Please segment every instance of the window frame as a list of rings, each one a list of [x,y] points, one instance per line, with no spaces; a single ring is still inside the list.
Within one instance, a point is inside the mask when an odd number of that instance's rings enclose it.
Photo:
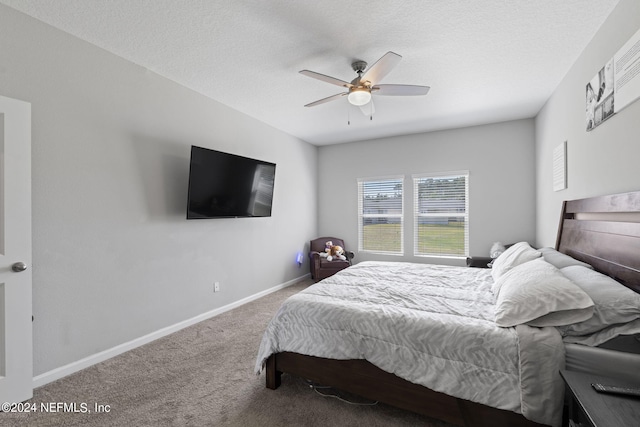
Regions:
[[[425,173],[412,175],[413,191],[413,255],[417,257],[451,258],[456,259],[469,257],[469,170],[463,170],[461,171],[454,171],[431,173]],[[464,250],[462,254],[439,253],[428,253],[420,251],[419,242],[419,236],[420,230],[419,223],[421,218],[432,217],[444,217],[464,218]],[[451,178],[458,178],[465,177],[465,208],[464,213],[453,211],[446,211],[429,214],[425,213],[420,213],[420,198],[419,185],[421,181],[426,178],[444,179]]]
[[[404,252],[405,214],[404,210],[405,196],[405,175],[393,175],[390,176],[359,178],[357,180],[358,214],[358,248],[359,252],[363,252],[376,254],[400,256],[404,256]],[[400,196],[401,194],[400,207],[400,213],[390,214],[366,214],[363,212],[364,208],[364,183],[385,182],[384,181],[395,182],[399,181],[401,185]],[[396,218],[400,220],[400,234],[399,251],[389,251],[374,249],[368,249],[364,248],[364,222],[365,218]]]

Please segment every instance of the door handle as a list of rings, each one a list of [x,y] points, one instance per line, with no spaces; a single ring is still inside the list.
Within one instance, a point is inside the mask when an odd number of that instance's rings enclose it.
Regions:
[[[26,270],[27,269],[27,265],[23,262],[17,262],[12,265],[12,270],[15,272],[21,272]]]

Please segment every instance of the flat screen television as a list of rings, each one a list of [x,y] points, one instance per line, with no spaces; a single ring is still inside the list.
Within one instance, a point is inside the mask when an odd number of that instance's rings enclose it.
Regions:
[[[276,164],[200,147],[192,146],[191,150],[188,194],[187,219],[250,217],[271,217]]]

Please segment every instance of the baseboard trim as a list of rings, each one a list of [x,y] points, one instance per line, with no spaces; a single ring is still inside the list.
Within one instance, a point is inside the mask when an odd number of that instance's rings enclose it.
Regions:
[[[306,279],[311,278],[309,273],[281,284],[260,292],[219,308],[206,312],[194,317],[156,331],[138,338],[92,355],[71,363],[36,376],[33,379],[33,389],[37,388],[94,365],[158,339],[200,322],[211,318],[272,293],[285,288]]]

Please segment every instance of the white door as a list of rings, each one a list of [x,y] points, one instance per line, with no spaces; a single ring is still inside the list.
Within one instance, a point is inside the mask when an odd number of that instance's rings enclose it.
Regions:
[[[33,384],[32,349],[31,238],[31,104],[0,96],[0,402],[21,402],[32,397]]]

